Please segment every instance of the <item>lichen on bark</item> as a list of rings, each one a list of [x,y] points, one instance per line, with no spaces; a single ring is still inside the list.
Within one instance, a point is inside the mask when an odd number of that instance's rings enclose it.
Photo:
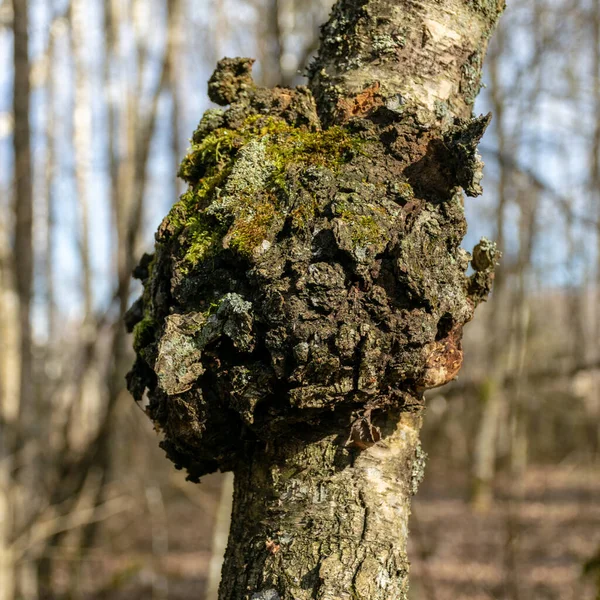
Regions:
[[[386,1],[345,0],[334,9],[311,83],[316,96],[306,87],[262,89],[251,78],[252,59],[223,59],[209,82],[210,99],[229,108],[206,111],[179,172],[189,187],[158,228],[154,255],[145,255],[135,272],[145,289],[126,317],[138,356],[127,381],[136,401],[147,395],[147,412],[163,435],[162,448],[192,481],[218,469],[237,473],[233,520],[220,600],[278,597],[284,599],[404,599],[407,588],[406,540],[410,498],[423,475],[424,455],[417,443],[425,390],[454,379],[462,363],[461,330],[490,289],[497,253],[486,239],[475,249],[473,276],[466,275],[471,257],[460,245],[466,231],[463,194],[480,194],[481,164],[476,148],[490,117],[471,118],[464,90],[457,82],[452,93],[429,104],[405,87],[402,99],[388,93],[398,70],[386,81],[383,67],[372,68],[375,57],[365,55],[364,40],[378,35],[374,51],[388,57],[413,43],[414,24],[425,19],[434,30],[433,12],[394,9],[383,29],[377,30],[376,12]],[[483,15],[478,5],[462,0],[446,0],[473,20],[481,38],[478,50],[484,53]],[[335,74],[327,73],[339,51],[330,43],[335,31],[348,43]],[[446,55],[465,60],[474,41],[461,37],[463,46]],[[456,16],[462,33],[470,28]],[[352,71],[352,86],[343,78]]]

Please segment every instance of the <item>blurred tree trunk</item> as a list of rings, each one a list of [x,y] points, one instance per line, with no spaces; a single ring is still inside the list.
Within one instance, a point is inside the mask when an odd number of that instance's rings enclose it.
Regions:
[[[50,29],[48,45],[48,69],[46,91],[45,122],[45,157],[44,176],[45,198],[45,245],[43,263],[43,271],[47,326],[47,359],[52,360],[52,351],[56,336],[56,322],[55,273],[55,265],[53,260],[55,224],[54,203],[54,187],[57,161],[55,152],[56,136],[56,94],[57,90],[56,71],[57,56],[55,50],[56,24],[52,23]]]
[[[506,267],[501,263],[496,271],[493,294],[490,305],[487,363],[489,367],[487,379],[480,387],[479,394],[481,413],[476,434],[473,462],[473,476],[471,492],[471,502],[480,510],[486,511],[493,499],[493,486],[496,470],[498,436],[505,400],[502,387],[502,382],[506,373],[506,357],[507,337],[504,323],[506,312],[504,308],[505,293]],[[491,84],[492,109],[494,116],[493,123],[498,147],[499,167],[495,221],[496,232],[495,239],[501,252],[505,248],[505,213],[508,201],[510,173],[503,160],[508,151],[501,82],[499,78],[500,60],[503,44],[503,30],[501,26],[494,40],[494,52],[490,54],[488,61]]]
[[[18,301],[18,323],[20,335],[18,416],[11,429],[3,432],[8,437],[12,466],[22,493],[34,488],[34,471],[26,468],[27,460],[26,455],[35,448],[25,444],[36,428],[35,395],[31,318],[31,310],[33,287],[33,199],[30,130],[30,76],[28,18],[28,0],[13,0],[13,40],[14,62],[13,106],[14,128],[13,138],[14,160],[14,247],[13,258],[14,278]],[[22,526],[31,507],[22,505],[24,497],[19,497],[14,481],[9,486],[13,504],[8,522],[13,529]],[[22,564],[16,581],[17,594],[35,588],[34,575]],[[8,587],[12,581],[8,573]]]
[[[174,186],[175,196],[179,196],[183,191],[183,183],[177,176],[178,166],[184,155],[185,151],[185,145],[183,147],[180,132],[180,122],[184,113],[184,105],[182,95],[180,92],[179,84],[181,80],[181,72],[177,66],[182,59],[184,52],[182,51],[183,41],[185,37],[184,23],[182,22],[183,14],[182,6],[176,5],[172,20],[172,45],[167,57],[168,63],[167,67],[171,100],[171,149],[173,162]]]
[[[600,347],[597,342],[600,334],[600,120],[596,117],[593,139],[593,144],[591,156],[591,198],[594,205],[597,226],[596,231],[596,250],[595,289],[593,295],[595,299],[595,334],[593,338],[593,346],[595,350],[594,360],[600,361]],[[598,115],[600,110],[600,3],[595,1],[592,15],[593,31],[592,43],[593,93],[594,114]],[[596,408],[600,414],[600,376],[596,373],[593,380],[594,388],[593,392],[596,399]],[[600,455],[600,419],[599,417],[596,440],[596,453]]]
[[[13,139],[14,155],[14,180],[15,184],[14,203],[15,226],[14,249],[14,267],[16,287],[19,301],[20,351],[20,366],[19,419],[20,427],[24,428],[31,424],[34,417],[34,391],[31,319],[31,309],[33,278],[33,201],[29,114],[30,104],[30,68],[28,50],[28,0],[13,0],[14,44],[14,93],[13,97],[14,131]]]
[[[14,283],[14,270],[12,266],[10,246],[6,220],[0,218],[0,338],[1,342],[0,347],[0,583],[0,600],[13,600],[14,588],[14,562],[10,547],[12,541],[15,492],[12,480],[12,473],[15,456],[14,435],[17,425],[19,378],[19,358],[18,299]]]
[[[86,383],[95,366],[94,348],[97,336],[97,331],[93,310],[92,270],[90,248],[89,186],[88,177],[90,171],[93,133],[92,128],[92,102],[90,84],[90,70],[85,56],[86,16],[85,4],[80,0],[73,0],[68,8],[68,20],[70,27],[70,40],[69,47],[73,60],[74,77],[72,122],[70,142],[74,157],[74,174],[77,204],[77,241],[80,263],[80,289],[83,307],[83,317],[78,337],[79,352],[72,373],[72,400],[68,410],[69,415],[65,421],[64,439],[57,454],[59,466],[57,476],[59,482],[48,497],[51,506],[60,506],[66,515],[77,505],[84,487],[87,472],[66,467],[78,452],[87,455],[86,446],[94,436],[93,426],[86,417],[94,404],[96,409],[100,398],[97,390],[85,390]],[[48,61],[48,104],[46,136],[47,152],[46,178],[47,210],[47,255],[45,259],[49,330],[51,335],[54,331],[54,299],[52,249],[53,226],[52,183],[54,161],[53,148],[56,133],[53,122],[52,105],[55,93],[54,54],[55,39],[60,16],[56,15],[57,21],[52,21],[47,51]],[[51,555],[58,549],[66,533],[62,531],[49,537],[44,543],[45,550],[37,561],[39,597],[48,597],[52,592],[53,560]],[[54,340],[50,335],[48,343],[51,349]],[[47,412],[50,416],[53,407],[49,404]],[[47,396],[45,402],[52,402]],[[82,459],[82,465],[89,459]]]
[[[82,506],[92,510],[106,504],[106,486],[114,473],[115,413],[123,396],[123,387],[128,351],[121,318],[129,299],[130,275],[142,232],[151,144],[158,119],[159,99],[173,81],[169,72],[175,61],[174,48],[179,32],[174,24],[180,5],[179,0],[165,0],[169,26],[165,51],[148,69],[159,75],[153,89],[146,93],[141,83],[150,57],[147,40],[137,32],[136,42],[140,73],[135,81],[121,68],[129,56],[125,51],[123,26],[131,23],[132,16],[124,5],[115,1],[104,3],[105,49],[104,75],[106,89],[119,88],[124,94],[109,96],[107,109],[108,151],[110,198],[116,233],[112,248],[115,254],[113,279],[117,283],[112,302],[106,314],[97,314],[93,307],[92,262],[90,243],[89,178],[93,144],[91,84],[93,75],[89,69],[85,37],[90,15],[83,0],[73,0],[68,13],[71,35],[70,49],[73,57],[74,79],[73,137],[69,139],[75,158],[75,177],[79,226],[76,235],[80,253],[80,286],[83,309],[82,325],[75,340],[73,365],[68,371],[68,403],[58,444],[48,462],[53,467],[47,501],[52,510],[64,518]],[[67,530],[60,530],[40,542],[44,549],[37,552],[39,595],[52,594],[55,560],[66,537]],[[72,591],[79,587],[80,570],[87,552],[94,542],[99,520],[92,517],[69,535],[70,547],[78,548],[77,559],[69,564]],[[106,375],[106,393],[99,385],[89,386],[90,376],[99,373]],[[52,209],[49,205],[47,243],[51,245]],[[104,359],[100,345],[103,339],[111,346]],[[47,144],[51,147],[53,131],[49,120]],[[84,422],[90,411],[97,412],[93,422]],[[47,172],[47,193],[51,196],[51,175]],[[51,57],[53,40],[51,36],[47,55]],[[116,323],[111,313],[116,303]],[[91,486],[90,470],[96,475]],[[53,161],[49,153],[49,171]],[[51,281],[46,289],[52,290]]]
[[[44,256],[42,260],[47,324],[47,339],[44,358],[48,362],[53,361],[53,355],[56,332],[54,285],[53,241],[54,233],[54,202],[53,188],[55,164],[54,146],[56,142],[55,113],[56,79],[55,75],[56,63],[55,49],[56,27],[54,22],[50,27],[47,54],[48,66],[46,86],[45,125],[45,167],[44,171],[45,203],[45,240]],[[46,555],[39,558],[37,566],[38,576],[39,595],[43,598],[50,588],[51,562],[49,557]],[[44,409],[41,413],[50,421],[52,410],[50,393],[43,399]]]
[[[516,385],[511,395],[511,470],[513,474],[519,476],[523,474],[527,466],[529,450],[527,432],[528,425],[527,402],[527,381],[526,362],[529,340],[529,329],[531,313],[528,292],[529,277],[533,258],[533,250],[537,234],[538,224],[539,190],[528,190],[519,193],[518,200],[520,211],[519,234],[519,251],[516,267],[517,286],[511,301],[512,311],[512,339],[511,344],[514,348],[515,365],[513,369],[516,379]]]
[[[261,17],[260,19],[262,31],[258,38],[259,57],[262,75],[261,80],[262,84],[268,87],[285,84],[281,64],[283,45],[282,33],[280,23],[280,0],[260,0],[257,9]]]
[[[79,244],[82,276],[82,292],[84,308],[83,336],[94,337],[92,314],[92,270],[90,252],[90,236],[88,178],[91,163],[92,117],[92,110],[89,67],[85,54],[86,34],[86,26],[85,3],[80,0],[73,0],[71,4],[71,50],[75,68],[75,78],[73,125],[73,144],[75,164],[75,176],[79,214],[80,232]]]
[[[502,414],[502,405],[505,401],[498,377],[491,374],[479,387],[478,397],[482,412],[478,425],[474,449],[473,472],[473,478],[471,494],[471,501],[478,510],[487,511],[493,500],[493,487],[496,469],[496,462],[499,424]]]
[[[143,39],[138,39],[138,82],[121,81],[127,91],[126,109],[120,114],[110,110],[111,133],[122,132],[121,151],[126,158],[119,160],[119,145],[112,141],[109,150],[112,176],[111,201],[116,233],[117,260],[115,276],[117,283],[118,318],[113,327],[111,362],[108,377],[108,396],[106,408],[96,439],[94,465],[101,470],[101,483],[98,488],[95,504],[100,505],[105,499],[106,484],[110,479],[113,466],[112,461],[111,433],[118,404],[124,393],[123,383],[127,367],[126,331],[121,322],[129,303],[131,274],[138,251],[143,224],[144,208],[149,175],[148,168],[152,141],[158,117],[160,96],[169,89],[181,22],[180,15],[181,0],[166,0],[167,21],[167,35],[166,46],[158,66],[158,80],[152,91],[147,108],[142,90],[143,74],[147,57]],[[119,20],[119,11],[125,10],[120,6],[106,3],[105,8],[105,24],[109,43],[107,60],[109,64],[118,58],[116,36]],[[98,522],[88,524],[83,533],[83,548],[91,547],[98,529]]]

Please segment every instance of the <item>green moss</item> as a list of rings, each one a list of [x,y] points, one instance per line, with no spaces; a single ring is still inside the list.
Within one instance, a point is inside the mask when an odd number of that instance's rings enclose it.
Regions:
[[[213,219],[209,218],[203,212],[190,216],[187,226],[186,235],[186,241],[187,249],[184,258],[185,262],[192,265],[213,255],[217,252],[221,244],[226,228],[219,224],[215,224]]]
[[[205,318],[205,320],[209,320],[208,319],[211,315],[216,313],[223,299],[224,298],[220,298],[217,302],[212,302],[204,312],[202,313]]]
[[[224,117],[224,110],[216,108],[209,108],[204,113],[198,126],[194,132],[192,138],[192,143],[199,143],[211,132],[217,129],[223,125]]]
[[[255,248],[258,246],[267,238],[268,232],[277,215],[277,203],[275,199],[270,202],[268,197],[266,202],[254,203],[243,217],[237,219],[235,224],[230,233],[230,246],[242,255],[251,255]]]
[[[246,120],[240,129],[217,128],[202,137],[198,136],[181,164],[179,175],[191,185],[171,210],[168,217],[174,235],[181,235],[182,245],[185,249],[184,262],[192,266],[219,251],[220,247],[228,247],[243,255],[250,255],[267,238],[271,227],[284,210],[282,200],[287,197],[286,174],[292,165],[323,167],[335,171],[363,149],[364,141],[338,126],[322,131],[294,127],[279,118],[252,115]],[[293,227],[299,228],[314,217],[317,203],[313,199],[294,208],[291,213]],[[252,142],[260,156],[243,168],[244,151],[249,156]],[[360,226],[370,240],[373,234],[373,224],[366,221]]]
[[[352,236],[352,241],[355,247],[360,247],[374,244],[381,239],[382,233],[382,229],[372,217],[363,215],[353,221],[354,226]]]
[[[280,130],[271,135],[267,147],[267,154],[274,162],[277,169],[281,175],[290,164],[300,163],[306,166],[320,166],[335,170],[362,150],[364,143],[361,139],[350,135],[347,131],[340,127],[333,127],[324,131],[308,131],[287,126],[287,130]]]
[[[381,240],[384,233],[384,230],[373,215],[363,213],[367,208],[376,209],[379,207],[369,207],[342,199],[337,201],[334,207],[334,213],[349,226],[352,245],[354,249],[375,244]],[[382,217],[386,218],[383,212]]]
[[[231,163],[211,175],[204,176],[196,185],[190,187],[185,193],[181,195],[180,199],[171,209],[167,218],[173,227],[175,234],[179,233],[183,228],[194,224],[195,218],[211,201],[217,191],[224,183],[231,171]]]
[[[314,219],[318,207],[317,202],[313,195],[305,201],[301,201],[290,213],[292,225],[294,229],[300,229],[304,228],[306,224]]]
[[[179,169],[178,176],[190,184],[206,176],[214,176],[219,169],[229,163],[235,150],[243,146],[245,140],[237,131],[224,128],[219,128],[202,139],[200,143],[193,144],[190,151],[183,160]]]
[[[155,338],[157,323],[152,317],[145,315],[143,319],[136,324],[133,330],[133,346],[135,351],[139,353],[147,346],[153,342]]]
[[[324,131],[315,131],[291,126],[281,119],[272,117],[264,117],[253,115],[247,119],[242,127],[238,130],[219,128],[209,133],[197,143],[193,143],[190,151],[182,161],[179,171],[179,176],[190,183],[212,174],[218,169],[227,164],[242,147],[252,140],[259,140],[267,138],[267,153],[274,161],[279,169],[284,168],[290,163],[301,162],[307,165],[319,165],[331,168],[342,164],[350,153],[358,151],[363,143],[360,139],[349,134],[345,129],[336,126]]]

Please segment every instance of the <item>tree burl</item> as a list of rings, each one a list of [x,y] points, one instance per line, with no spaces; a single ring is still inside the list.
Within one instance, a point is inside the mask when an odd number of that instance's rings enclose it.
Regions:
[[[145,255],[134,274],[144,284],[144,294],[130,310],[126,323],[133,332],[137,361],[128,376],[129,389],[138,401],[148,391],[148,414],[164,435],[163,448],[178,467],[186,468],[192,481],[215,470],[232,470],[251,445],[274,443],[300,426],[317,426],[324,420],[346,420],[347,445],[361,449],[380,439],[376,415],[393,407],[407,412],[422,406],[423,391],[454,379],[462,363],[461,334],[477,303],[487,295],[494,267],[494,248],[483,242],[492,259],[473,263],[477,272],[465,275],[472,256],[460,247],[466,228],[462,189],[477,194],[482,165],[475,149],[490,117],[454,122],[442,132],[387,108],[371,89],[350,108],[342,125],[322,127],[311,92],[305,87],[267,89],[256,86],[251,77],[252,59],[223,59],[208,85],[212,101],[230,105],[227,110],[208,109],[194,134],[190,151],[180,166],[180,175],[190,186],[159,227],[154,255]]]

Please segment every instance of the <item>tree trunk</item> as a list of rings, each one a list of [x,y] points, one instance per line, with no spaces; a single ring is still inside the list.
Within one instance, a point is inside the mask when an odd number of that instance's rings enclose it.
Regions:
[[[36,438],[35,432],[38,428],[35,419],[35,395],[31,318],[34,261],[33,246],[33,197],[30,129],[30,71],[28,35],[28,0],[13,0],[13,21],[14,75],[13,98],[14,131],[13,138],[14,160],[14,253],[13,257],[14,277],[18,299],[18,324],[20,333],[18,418],[11,429],[5,432],[8,439],[9,452],[13,453],[9,460],[19,482],[27,491],[35,488],[36,471],[31,468],[31,454],[26,457],[24,450],[26,441]],[[7,526],[20,527],[30,516],[26,513],[33,508],[20,504],[9,509],[9,518]],[[33,575],[23,563],[14,582],[17,594],[25,596]],[[6,586],[13,584],[9,573]],[[4,560],[10,561],[10,551]],[[29,453],[35,452],[35,448],[28,448]],[[3,569],[7,574],[9,567],[5,565]]]
[[[249,457],[235,472],[234,506],[228,547],[223,568],[219,600],[336,599],[385,600],[407,598],[409,562],[406,555],[411,497],[423,475],[424,457],[419,440],[421,410],[414,413],[390,412],[379,442],[359,453],[349,450],[339,432],[345,429],[337,422],[330,431],[315,431],[310,441],[300,435]],[[487,42],[505,2],[501,0],[472,3],[464,0],[437,2],[339,0],[324,31],[320,53],[312,69],[311,86],[323,121],[342,123],[361,112],[370,102],[364,91],[374,88],[387,108],[417,115],[417,119],[432,122],[471,117],[474,100],[479,91],[481,70]]]
[[[491,376],[480,385],[479,396],[481,407],[481,415],[478,425],[474,448],[473,473],[471,492],[471,501],[475,508],[482,512],[488,511],[493,503],[494,495],[494,482],[496,470],[496,450],[498,442],[498,434],[499,424],[502,414],[502,405],[504,398],[502,392],[497,389],[498,383],[495,377]]]
[[[465,232],[463,189],[470,196],[481,194],[482,163],[475,150],[490,117],[472,118],[472,104],[479,89],[483,55],[503,3],[496,0],[339,0],[323,33],[321,52],[311,68],[310,89],[259,88],[251,78],[252,59],[223,59],[209,83],[209,97],[229,110],[208,110],[192,138],[192,149],[181,165],[180,176],[191,185],[159,227],[155,256],[144,256],[135,273],[146,289],[125,317],[138,355],[127,384],[137,401],[148,394],[148,413],[164,436],[163,447],[177,466],[187,468],[191,481],[217,469],[236,473],[232,523],[219,600],[347,600],[407,599],[408,587],[407,539],[410,497],[422,477],[424,458],[419,443],[424,391],[452,380],[462,364],[461,329],[490,290],[496,259],[495,245],[484,239],[473,251],[473,276],[465,275],[471,256],[459,246]]]
[[[592,189],[591,200],[595,209],[597,222],[596,233],[596,258],[595,281],[595,335],[593,339],[597,340],[600,333],[600,197],[600,123],[596,122],[594,131],[590,183]],[[594,107],[596,111],[600,108],[600,7],[595,2],[593,16],[593,58],[592,62],[593,74],[593,91]],[[600,377],[596,373],[593,378],[594,388],[593,394],[598,398],[600,394]],[[600,353],[598,345],[594,343],[595,353],[594,359],[600,359]],[[600,425],[597,430],[597,448],[600,449]]]
[[[471,502],[478,510],[485,512],[490,508],[493,502],[500,426],[507,398],[502,393],[501,385],[507,370],[508,327],[506,323],[506,307],[508,300],[506,289],[506,276],[504,267],[500,265],[496,271],[494,283],[494,293],[490,308],[486,362],[490,365],[487,375],[487,381],[483,384],[480,395],[481,403],[481,413],[476,434],[472,470]],[[495,40],[495,51],[489,58],[488,66],[491,84],[491,99],[494,116],[494,126],[499,156],[509,155],[509,143],[504,116],[504,100],[499,79],[500,63],[499,57],[504,43],[503,29],[501,27]],[[505,250],[505,213],[511,191],[509,169],[499,160],[499,174],[497,186],[496,223],[495,240],[501,252]]]
[[[375,83],[389,108],[415,114],[425,120],[471,116],[474,101],[480,89],[481,70],[489,37],[504,6],[504,0],[426,0],[419,2],[412,0],[338,0],[324,29],[319,56],[313,65],[311,86],[322,114],[332,116],[339,113],[340,99],[357,97]]]
[[[14,257],[15,279],[19,301],[19,323],[21,335],[20,362],[20,427],[25,427],[24,422],[30,425],[33,414],[34,391],[32,343],[30,315],[32,295],[33,271],[33,247],[32,243],[33,225],[33,202],[29,112],[30,100],[30,67],[28,51],[28,2],[24,0],[13,0],[14,46],[14,61],[15,73],[13,103],[14,119],[15,124],[13,140],[14,154],[15,195],[14,200],[15,222]]]
[[[10,246],[5,222],[0,220],[0,338],[2,342],[0,350],[0,583],[0,600],[13,600],[15,584],[15,564],[11,547],[13,535],[16,489],[12,475],[15,461],[14,450],[14,434],[17,422],[19,387],[19,353],[18,300],[14,283],[14,272],[11,262]]]
[[[86,17],[84,3],[80,0],[74,0],[71,5],[70,15],[71,33],[71,51],[74,61],[74,106],[72,127],[75,170],[75,178],[79,216],[79,243],[82,277],[81,290],[84,301],[84,337],[94,338],[96,334],[93,325],[93,315],[92,268],[90,246],[90,210],[88,192],[88,180],[92,162],[92,150],[90,142],[93,138],[92,123],[91,83],[89,77],[89,68],[86,52]]]
[[[408,590],[408,561],[406,553],[411,495],[415,493],[423,473],[424,457],[419,444],[420,414],[392,412],[382,427],[383,440],[361,452],[349,449],[339,434],[341,424],[336,421],[329,432],[313,431],[307,441],[305,432],[252,457],[235,471],[234,508],[220,591],[220,600],[236,600],[249,597],[258,600],[275,600],[284,589],[283,598],[336,600],[405,598]]]
[[[219,586],[221,579],[221,575],[231,522],[232,505],[233,499],[234,478],[233,473],[225,473],[222,478],[220,493],[217,509],[214,521],[212,538],[211,555],[208,571],[205,596],[204,600],[218,600]]]

